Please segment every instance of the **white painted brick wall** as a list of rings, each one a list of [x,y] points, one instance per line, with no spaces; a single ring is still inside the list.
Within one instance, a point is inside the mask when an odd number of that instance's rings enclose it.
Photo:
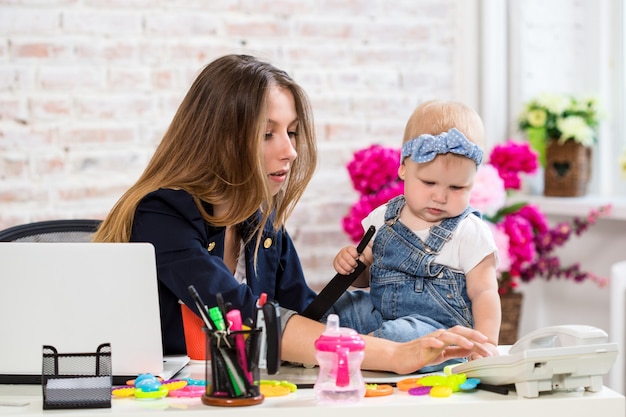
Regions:
[[[339,221],[355,198],[345,167],[355,150],[375,142],[398,145],[407,119],[416,104],[428,97],[453,97],[458,89],[453,63],[459,32],[454,25],[463,9],[459,5],[462,0],[405,0],[303,1],[296,0],[184,1],[155,0],[115,1],[50,0],[46,1],[0,1],[0,229],[16,224],[53,218],[86,217],[102,218],[125,189],[139,176],[198,69],[216,57],[228,53],[248,53],[264,57],[286,70],[308,91],[314,106],[320,153],[318,172],[289,225],[311,284],[317,287],[332,276],[332,256],[347,240]]]
[[[289,224],[310,283],[317,288],[333,275],[331,260],[338,249],[349,242],[339,223],[356,198],[345,167],[355,150],[376,143],[398,146],[408,117],[418,103],[432,97],[465,99],[464,73],[475,73],[461,52],[472,43],[460,23],[468,21],[467,11],[478,3],[470,0],[320,0],[316,1],[280,0],[57,0],[38,1],[0,0],[0,229],[19,223],[55,218],[83,217],[101,218],[142,171],[185,92],[202,65],[225,53],[251,53],[268,59],[291,74],[308,92],[314,105],[320,157],[317,173]],[[573,3],[577,0],[560,0],[558,7]]]

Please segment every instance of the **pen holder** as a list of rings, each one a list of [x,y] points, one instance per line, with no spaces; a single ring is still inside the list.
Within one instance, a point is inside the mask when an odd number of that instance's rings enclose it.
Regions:
[[[262,330],[258,329],[235,331],[208,330],[205,326],[207,348],[211,359],[205,362],[205,370],[206,380],[212,382],[207,385],[206,391],[201,400],[205,405],[222,406],[243,406],[254,405],[262,403],[264,398],[260,391],[258,361]]]
[[[95,353],[65,353],[61,354],[52,346],[47,345],[43,346],[42,367],[43,409],[109,408],[111,407],[112,372],[110,344],[105,343],[100,345]]]

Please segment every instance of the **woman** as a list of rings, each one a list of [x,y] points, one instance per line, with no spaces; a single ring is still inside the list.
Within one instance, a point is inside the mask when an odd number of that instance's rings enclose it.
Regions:
[[[316,295],[306,284],[298,256],[284,224],[312,176],[316,162],[315,134],[310,104],[304,91],[284,72],[251,56],[228,55],[211,62],[197,77],[183,101],[148,166],[136,183],[121,197],[99,229],[94,240],[101,242],[151,242],[156,252],[164,354],[186,353],[179,299],[198,313],[187,289],[192,284],[207,304],[216,306],[218,293],[245,317],[252,317],[259,294],[263,293],[281,305],[282,345],[282,360],[315,364],[314,342],[324,330],[324,325],[298,315]],[[428,364],[482,350],[484,336],[468,328],[456,327],[449,330],[441,330],[421,339],[402,344],[367,337],[364,369],[410,373]]]

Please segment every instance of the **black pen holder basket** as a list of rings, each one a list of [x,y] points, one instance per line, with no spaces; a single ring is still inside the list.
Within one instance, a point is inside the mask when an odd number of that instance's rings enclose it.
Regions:
[[[259,378],[260,374],[258,366],[262,329],[258,329],[234,331],[225,331],[208,330],[205,326],[206,341],[209,360],[205,360],[205,372],[206,380],[212,382],[207,384],[206,392],[202,397],[202,401],[205,405],[224,406],[243,406],[254,405],[262,403],[264,398],[260,391]]]
[[[60,353],[52,346],[44,345],[42,356],[42,375],[43,409],[111,408],[112,369],[110,344],[105,343],[100,345],[95,353]]]

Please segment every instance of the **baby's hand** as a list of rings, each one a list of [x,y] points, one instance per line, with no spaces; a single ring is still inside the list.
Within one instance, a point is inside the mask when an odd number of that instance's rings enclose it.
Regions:
[[[347,246],[342,248],[336,256],[333,262],[333,266],[338,273],[343,275],[347,275],[353,272],[357,265],[358,254],[355,246]]]

